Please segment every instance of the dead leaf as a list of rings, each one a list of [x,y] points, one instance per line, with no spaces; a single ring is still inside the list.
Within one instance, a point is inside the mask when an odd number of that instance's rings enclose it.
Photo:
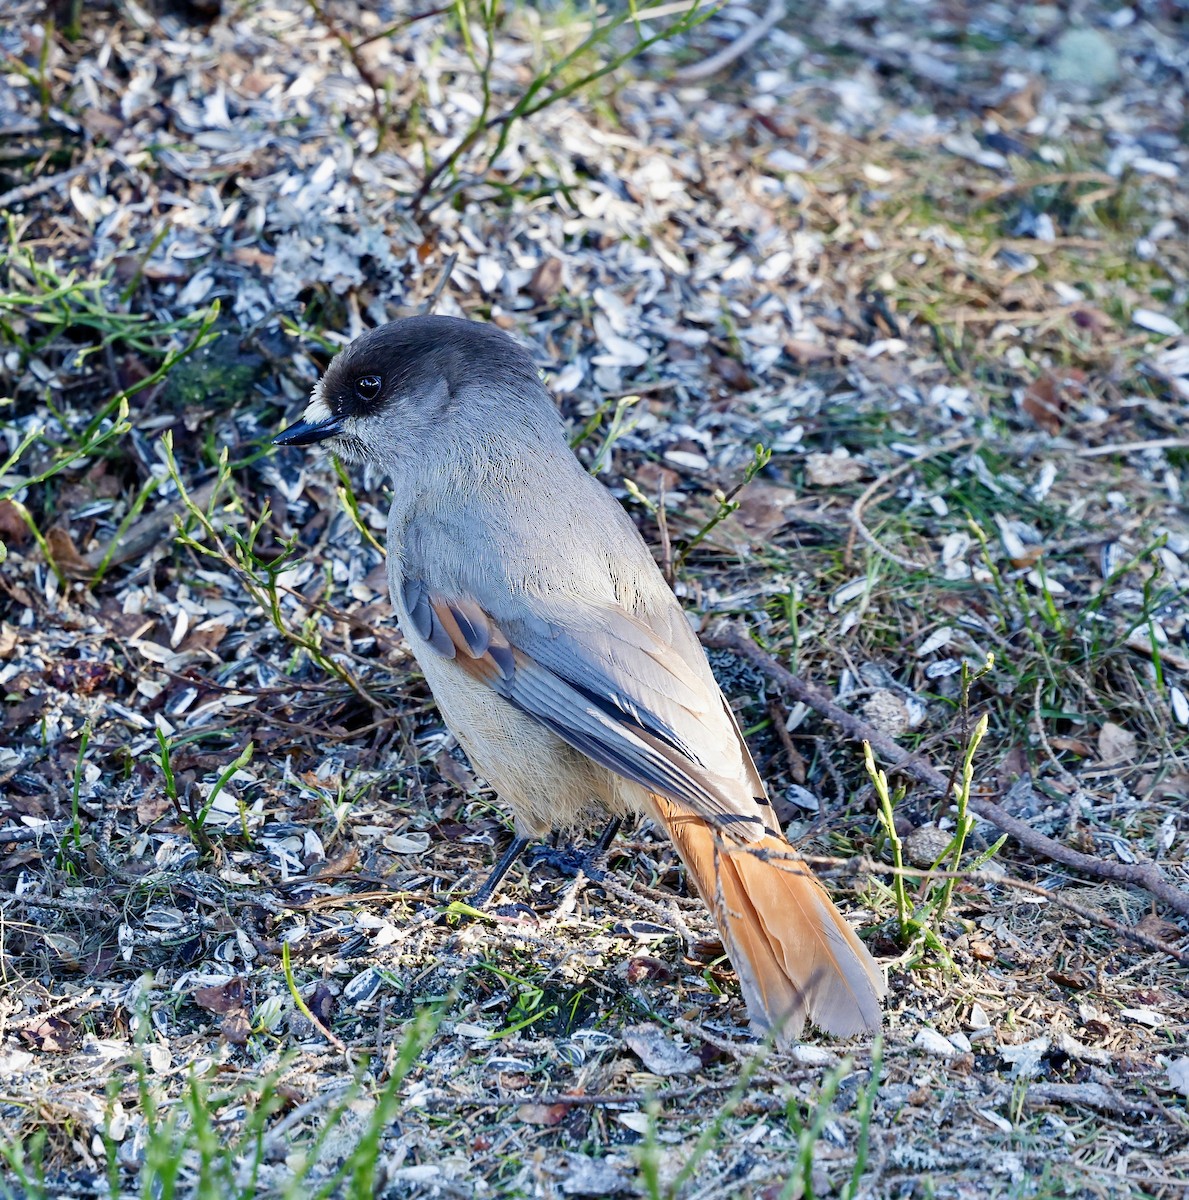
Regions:
[[[710,359],[710,366],[727,387],[739,393],[750,390],[756,385],[745,367],[736,359],[723,355],[711,354]]]
[[[785,353],[795,362],[806,365],[829,360],[832,356],[831,350],[827,347],[818,343],[795,339],[785,341],[784,347]]]
[[[1137,744],[1135,734],[1109,721],[1104,723],[1099,732],[1097,742],[1098,753],[1102,763],[1110,763],[1132,761],[1136,758]]]
[[[69,532],[61,526],[55,526],[49,530],[46,536],[46,543],[51,558],[58,569],[70,578],[81,579],[89,579],[93,572],[79,553]]]
[[[864,465],[855,459],[842,447],[829,454],[815,453],[806,456],[806,482],[812,486],[823,487],[841,486],[857,481],[864,474]]]
[[[1051,747],[1056,750],[1071,752],[1081,757],[1086,758],[1092,757],[1094,753],[1093,747],[1087,742],[1081,739],[1061,736],[1049,738]]]
[[[329,1027],[332,1023],[334,1015],[336,999],[334,994],[324,982],[319,981],[311,994],[306,1000],[307,1006],[315,1018],[325,1026]]]
[[[1048,972],[1048,977],[1060,986],[1074,990],[1084,989],[1090,985],[1091,980],[1088,974],[1082,971],[1066,972],[1055,970]]]
[[[701,1068],[701,1059],[682,1047],[657,1025],[638,1025],[626,1029],[623,1036],[626,1044],[641,1060],[647,1070],[653,1074],[663,1077],[681,1074],[689,1074]]]
[[[251,246],[238,246],[232,252],[231,257],[241,265],[257,268],[267,273],[271,273],[275,265],[275,255]]]
[[[559,258],[549,257],[541,261],[533,272],[528,284],[528,291],[538,304],[548,304],[561,290],[563,265]]]
[[[788,510],[796,504],[797,495],[793,489],[757,483],[752,483],[741,496],[738,509],[732,514],[731,521],[741,527],[744,534],[753,541],[767,540],[788,523]]]
[[[150,827],[167,814],[175,811],[173,804],[164,790],[156,791],[142,792],[137,800],[136,813],[138,823],[144,827]]]
[[[1161,918],[1153,913],[1147,913],[1138,923],[1136,927],[1137,931],[1150,937],[1166,942],[1175,944],[1184,936],[1180,928],[1176,925]]]
[[[194,652],[198,651],[212,653],[216,650],[228,631],[228,625],[209,620],[203,622],[191,630],[181,644],[179,650],[183,652]]]
[[[439,776],[451,783],[467,794],[473,794],[479,790],[479,786],[473,774],[461,763],[454,759],[449,751],[443,751],[435,758],[435,768]]]
[[[671,982],[675,977],[674,973],[669,966],[659,959],[648,956],[635,956],[629,960],[627,968],[627,979],[629,983],[635,984],[647,979],[653,979],[662,983]]]
[[[20,545],[28,539],[30,535],[29,527],[21,515],[20,508],[11,500],[0,501],[0,542],[12,545]]]
[[[1060,371],[1047,371],[1031,383],[1024,393],[1021,402],[1022,409],[1038,425],[1051,434],[1057,434],[1065,424],[1072,403],[1085,398],[1086,373],[1078,368],[1070,368]]]
[[[193,994],[193,1000],[200,1007],[212,1012],[223,1014],[246,1009],[246,981],[238,976],[223,983],[197,989]]]
[[[93,660],[78,660],[61,660],[53,664],[45,673],[46,681],[56,689],[78,695],[88,695],[100,688],[116,673],[110,664]]]
[[[69,1053],[78,1045],[78,1034],[68,1022],[57,1016],[49,1016],[33,1027],[22,1029],[20,1034],[28,1044],[37,1050],[49,1053]]]
[[[711,937],[707,938],[696,939],[689,948],[689,954],[696,961],[707,964],[715,961],[725,955],[725,949],[721,939]]]
[[[229,1044],[242,1046],[247,1044],[251,1031],[251,1025],[246,1011],[238,1010],[227,1014],[220,1026],[220,1034]]]

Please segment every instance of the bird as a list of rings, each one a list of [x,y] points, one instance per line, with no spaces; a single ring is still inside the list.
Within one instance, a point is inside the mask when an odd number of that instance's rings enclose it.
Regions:
[[[394,493],[387,528],[387,575],[395,617],[441,713],[475,768],[513,812],[515,836],[507,862],[530,840],[611,817],[609,836],[628,814],[648,816],[669,838],[716,924],[738,979],[752,1030],[787,1045],[801,1036],[807,1020],[834,1037],[854,1037],[879,1028],[887,983],[873,957],[784,836],[732,709],[721,692],[694,629],[630,516],[605,486],[585,469],[570,447],[564,423],[528,350],[494,324],[439,314],[401,318],[365,332],[336,354],[315,386],[301,418],[273,438],[279,446],[322,446],[349,463],[370,464],[387,475]]]

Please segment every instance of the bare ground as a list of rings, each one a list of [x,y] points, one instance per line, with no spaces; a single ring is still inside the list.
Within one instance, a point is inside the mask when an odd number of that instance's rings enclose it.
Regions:
[[[485,41],[475,8],[469,55],[456,20],[347,5],[239,4],[208,25],[194,11],[88,8],[73,39],[15,0],[0,91],[0,186],[10,234],[0,256],[1,414],[10,452],[39,430],[0,479],[0,671],[5,687],[0,765],[0,1116],[14,1195],[135,1195],[173,1148],[183,1195],[288,1195],[305,1163],[303,1194],[414,1196],[1183,1196],[1189,1179],[1186,915],[1139,888],[1063,868],[1034,841],[1009,840],[981,873],[968,868],[998,832],[979,820],[935,948],[899,939],[888,855],[859,746],[733,653],[713,659],[794,836],[888,967],[891,991],[877,1077],[869,1045],[809,1044],[781,1053],[749,1040],[735,980],[671,850],[643,826],[617,840],[605,881],[579,888],[555,854],[513,872],[488,918],[439,914],[471,891],[507,841],[507,816],[453,746],[388,616],[382,561],[383,488],[268,445],[342,337],[425,304],[498,322],[531,345],[590,461],[625,500],[708,634],[726,617],[850,713],[949,775],[979,715],[989,717],[973,789],[1036,832],[1112,865],[1157,863],[1166,882],[1187,889],[1189,486],[1184,7],[793,5],[775,30],[708,82],[672,80],[740,34],[748,14],[733,9],[529,119],[479,136],[419,199],[427,173],[477,120]],[[490,76],[497,115],[584,33],[583,16],[523,11],[497,29]],[[909,861],[927,867],[950,840],[955,814],[921,783],[893,774]],[[734,512],[706,530],[760,442],[775,451]],[[333,1173],[374,1134],[376,1167],[360,1192]],[[960,679],[996,656],[963,703]],[[1082,915],[1011,882],[1039,884]]]

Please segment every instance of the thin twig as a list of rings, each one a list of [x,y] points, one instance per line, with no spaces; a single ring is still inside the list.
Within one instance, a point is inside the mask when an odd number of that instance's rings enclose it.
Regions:
[[[576,1107],[631,1106],[638,1107],[652,1100],[661,1103],[671,1100],[689,1100],[707,1092],[727,1090],[735,1085],[734,1079],[654,1092],[580,1094],[576,1093],[546,1093],[524,1096],[507,1096],[489,1099],[480,1099],[465,1095],[451,1096],[441,1094],[433,1095],[423,1101],[429,1109],[479,1109],[517,1107],[528,1104],[549,1107],[559,1105]]]
[[[922,758],[904,750],[895,741],[865,721],[842,709],[823,693],[792,674],[752,640],[730,629],[705,640],[709,646],[734,652],[760,668],[784,694],[810,706],[857,741],[866,741],[896,768],[944,796],[949,795],[947,777]],[[1030,851],[1089,876],[1139,887],[1180,914],[1189,915],[1189,893],[1164,879],[1157,864],[1130,864],[1107,861],[1072,849],[1040,833],[989,799],[971,796],[970,808],[979,816],[995,825]]]
[[[1189,438],[1181,437],[1162,438],[1120,443],[1116,443],[1079,449],[1075,451],[1075,456],[1083,458],[1098,457],[1116,454],[1125,454],[1152,450],[1189,448]]]
[[[432,291],[423,304],[420,311],[420,315],[431,314],[436,307],[438,301],[451,276],[458,259],[458,253],[452,253],[445,262],[438,278]]]
[[[55,175],[44,176],[0,195],[0,209],[9,209],[13,206],[34,198],[74,179],[106,165],[112,156],[108,153],[101,153]]]
[[[851,509],[852,534],[848,541],[843,560],[849,565],[852,557],[853,543],[853,534],[857,533],[873,549],[881,555],[909,570],[932,570],[931,565],[917,562],[898,555],[883,546],[865,525],[862,518],[864,509],[874,496],[888,484],[921,463],[942,454],[951,452],[974,443],[977,439],[968,438],[932,448],[908,460],[877,478],[857,499]]]
[[[741,57],[772,30],[785,13],[788,0],[770,0],[765,13],[752,25],[724,48],[702,62],[674,71],[671,77],[674,82],[681,84],[696,82],[706,79],[723,70]]]

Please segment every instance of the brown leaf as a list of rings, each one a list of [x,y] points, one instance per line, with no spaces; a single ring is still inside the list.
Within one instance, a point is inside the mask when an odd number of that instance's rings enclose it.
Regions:
[[[464,765],[460,763],[447,751],[441,751],[435,759],[435,768],[440,776],[466,793],[471,794],[479,790],[479,786],[474,776]]]
[[[47,531],[46,540],[49,553],[54,563],[61,572],[71,578],[80,579],[89,579],[93,572],[79,553],[69,532],[61,526],[56,526]]]
[[[335,996],[323,981],[319,981],[306,1001],[308,1007],[313,1016],[325,1026],[330,1026],[333,1020],[335,1009]]]
[[[53,664],[45,673],[46,680],[56,689],[78,695],[88,695],[104,685],[115,672],[111,665],[103,662],[79,659],[81,660],[61,660]]]
[[[656,462],[644,461],[635,471],[635,482],[643,494],[650,496],[659,496],[663,486],[664,493],[671,493],[679,488],[681,481],[680,475],[675,471]]]
[[[162,789],[161,791],[142,791],[137,801],[136,812],[137,820],[141,826],[150,827],[167,814],[174,811],[173,803]]]
[[[1060,986],[1073,990],[1079,990],[1089,986],[1091,979],[1085,972],[1080,971],[1068,972],[1053,970],[1048,973],[1048,977]]]
[[[222,1014],[237,1011],[243,1011],[246,1007],[246,981],[238,976],[224,983],[197,989],[193,994],[193,1000],[199,1006],[209,1011]]]
[[[271,273],[275,264],[275,255],[271,254],[256,247],[248,246],[235,247],[231,254],[232,259],[241,265],[258,268],[266,273]]]
[[[1137,931],[1151,937],[1165,942],[1174,943],[1178,942],[1184,935],[1178,926],[1161,918],[1153,913],[1147,913],[1138,923],[1136,927]]]
[[[1108,721],[1100,728],[1097,741],[1099,758],[1105,763],[1112,763],[1135,760],[1137,749],[1137,741],[1134,734],[1118,725]]]
[[[805,365],[829,360],[832,356],[831,350],[827,347],[818,343],[794,339],[785,341],[784,347],[785,353],[795,362]]]
[[[13,545],[21,545],[30,537],[30,530],[17,505],[11,500],[0,501],[0,542]]]
[[[711,937],[695,940],[690,947],[689,953],[693,959],[702,963],[710,963],[715,961],[725,953],[724,945],[720,939]]]
[[[1061,736],[1049,738],[1050,745],[1053,749],[1070,752],[1085,758],[1094,756],[1094,749],[1089,743],[1081,739]]]
[[[754,381],[744,366],[736,359],[722,355],[711,355],[710,364],[712,369],[729,389],[740,392],[751,390],[755,385]]]
[[[558,259],[551,256],[541,261],[535,269],[528,284],[528,291],[538,304],[547,304],[557,295],[561,288],[562,283],[563,263]]]
[[[187,652],[201,651],[214,652],[222,641],[228,630],[228,625],[211,621],[204,621],[189,632],[181,644],[180,650]]]
[[[732,516],[731,521],[740,526],[746,536],[754,540],[765,540],[789,523],[788,511],[796,504],[797,495],[793,489],[753,482],[741,496],[738,508]]]
[[[1070,368],[1060,371],[1047,371],[1031,383],[1024,393],[1021,403],[1022,410],[1037,424],[1051,434],[1059,433],[1065,423],[1071,404],[1085,396],[1086,373],[1078,368]]]
[[[341,854],[325,863],[317,875],[318,879],[352,874],[359,868],[360,860],[358,849],[353,846]]]
[[[627,979],[629,983],[635,984],[647,979],[654,979],[662,983],[671,982],[675,977],[674,973],[669,966],[657,958],[642,955],[631,958],[627,967]]]
[[[251,1031],[251,1025],[246,1012],[241,1009],[227,1014],[220,1026],[220,1034],[228,1043],[241,1046],[247,1044]]]
[[[35,1026],[22,1029],[20,1034],[30,1046],[37,1050],[49,1053],[68,1053],[78,1045],[78,1035],[69,1023],[57,1016],[49,1016]]]

